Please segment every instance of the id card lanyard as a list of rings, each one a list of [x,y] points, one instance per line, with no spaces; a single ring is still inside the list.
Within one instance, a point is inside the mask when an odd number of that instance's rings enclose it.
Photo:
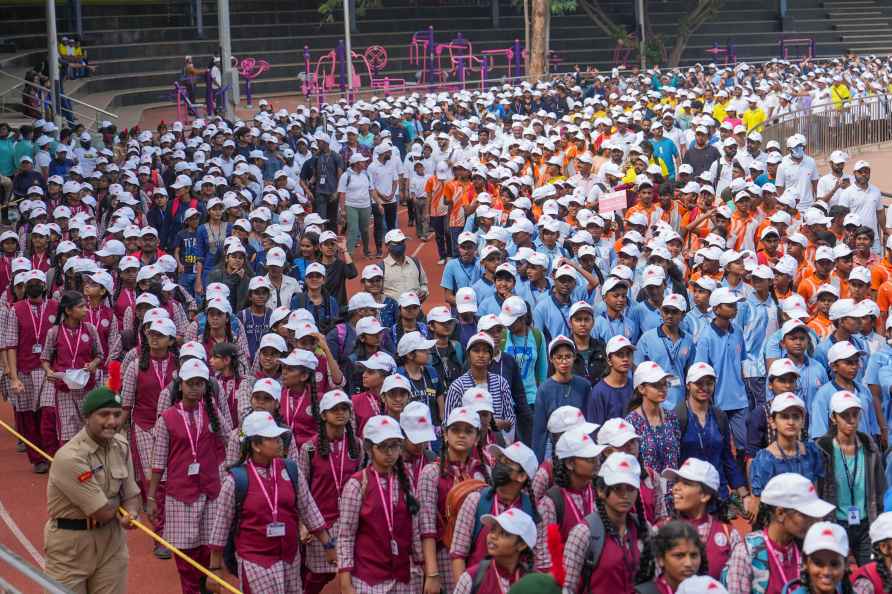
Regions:
[[[393,472],[388,477],[388,483],[387,496],[385,499],[384,490],[381,485],[381,478],[377,471],[372,468],[372,472],[375,476],[375,483],[382,501],[382,505],[387,526],[390,537],[390,542],[391,554],[395,556],[399,555],[399,550],[397,542],[395,538],[394,515],[395,514],[392,496],[394,485]]]
[[[195,476],[199,474],[200,466],[197,456],[197,447],[202,427],[203,417],[202,411],[203,407],[202,403],[198,403],[197,411],[196,430],[195,436],[193,437],[190,427],[189,415],[186,414],[181,401],[177,406],[181,418],[185,427],[193,459],[193,462],[188,466],[187,473],[188,476]]]
[[[268,538],[281,537],[285,537],[285,524],[278,521],[278,482],[276,474],[277,470],[277,460],[273,459],[270,468],[270,473],[273,483],[273,493],[271,498],[264,482],[257,471],[253,461],[249,461],[248,463],[256,479],[260,489],[266,500],[271,511],[272,518],[272,522],[267,525],[266,534]]]
[[[845,455],[838,441],[836,443],[840,450],[840,456],[846,477],[846,482],[849,489],[850,497],[850,506],[846,509],[848,525],[853,526],[859,525],[861,522],[860,510],[856,503],[855,493],[858,471],[858,459],[859,449],[856,440],[855,447],[853,470],[850,472]]]
[[[47,304],[45,300],[40,307],[37,317],[35,317],[33,309],[29,305],[28,309],[35,334],[35,343],[31,351],[35,354],[40,354],[42,350],[41,338],[40,337],[44,323],[44,315]]]

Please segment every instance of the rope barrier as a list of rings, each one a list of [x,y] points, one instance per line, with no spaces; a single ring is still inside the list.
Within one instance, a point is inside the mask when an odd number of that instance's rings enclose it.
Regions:
[[[185,561],[208,578],[212,580],[233,594],[243,594],[240,590],[212,572],[202,565],[198,563],[162,537],[140,522],[132,517],[123,507],[118,507],[118,512],[125,518],[129,518],[132,525],[160,544],[168,549],[178,557]],[[48,461],[52,462],[53,458],[18,432],[12,427],[4,421],[0,419],[0,425],[17,438]]]

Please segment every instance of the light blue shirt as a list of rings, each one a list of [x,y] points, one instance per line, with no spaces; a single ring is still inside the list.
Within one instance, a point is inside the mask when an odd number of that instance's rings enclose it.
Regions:
[[[546,339],[550,341],[559,335],[571,336],[569,325],[569,311],[572,300],[568,300],[567,304],[561,304],[552,296],[550,295],[538,302],[533,311],[533,324],[545,334]]]
[[[716,386],[714,394],[716,406],[725,411],[742,409],[748,407],[748,400],[742,376],[742,363],[744,352],[744,343],[741,331],[732,324],[727,332],[720,329],[712,322],[702,330],[695,348],[695,362],[704,362],[710,364],[716,372]]]
[[[771,296],[763,301],[753,292],[740,305],[738,314],[734,323],[742,330],[745,348],[745,353],[743,363],[743,377],[766,377],[765,359],[763,355],[767,336],[771,334],[778,329],[778,314],[777,304]]]
[[[822,437],[829,429],[830,401],[833,394],[844,389],[834,382],[825,383],[817,392],[811,405],[809,419],[809,437],[815,439]],[[862,408],[858,430],[871,436],[879,434],[879,427],[873,406],[872,396],[866,385],[855,380],[854,384],[855,388],[854,392],[861,402]]]
[[[659,308],[654,308],[646,299],[636,303],[630,308],[629,317],[637,328],[639,335],[659,327],[662,323],[661,313]]]
[[[685,333],[690,335],[694,344],[696,344],[702,331],[713,319],[714,315],[712,311],[703,312],[696,306],[687,312],[681,323],[681,328]]]
[[[458,258],[453,258],[446,263],[441,281],[441,287],[453,291],[455,294],[460,288],[471,287],[481,276],[481,270],[478,262],[468,265],[463,264]]]
[[[605,311],[596,315],[592,334],[606,343],[611,338],[618,335],[622,335],[629,339],[633,344],[637,343],[639,335],[638,327],[626,313],[615,319],[610,319]]]
[[[658,363],[665,371],[674,375],[676,379],[670,380],[670,385],[666,399],[663,404],[664,409],[672,410],[685,397],[685,380],[688,369],[693,362],[694,354],[694,344],[690,336],[682,331],[679,340],[673,342],[663,331],[662,326],[643,332],[639,340],[634,356],[635,366],[646,361],[652,361]]]
[[[486,279],[482,274],[479,279],[473,283],[472,287],[475,291],[477,298],[479,304],[496,294],[494,283]],[[480,315],[485,315],[481,313]]]
[[[813,354],[813,358],[822,364],[825,368],[831,377],[833,374],[829,362],[828,355],[830,348],[838,341],[832,334],[817,345]],[[852,334],[848,340],[860,351],[865,354],[868,352],[867,347],[861,334]],[[861,364],[859,367],[855,381],[860,382],[864,382],[865,366],[865,356],[861,355]]]
[[[519,337],[507,331],[504,351],[510,354],[514,357],[521,375],[527,400],[529,404],[535,403],[538,386],[547,379],[548,366],[547,349],[544,337],[537,341],[532,329],[528,329],[526,336]]]

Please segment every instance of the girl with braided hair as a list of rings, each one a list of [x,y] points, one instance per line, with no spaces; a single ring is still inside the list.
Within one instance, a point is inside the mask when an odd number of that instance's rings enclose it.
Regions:
[[[397,366],[395,360],[387,352],[379,351],[370,356],[367,360],[357,362],[356,368],[361,371],[362,391],[353,395],[352,400],[355,422],[359,433],[363,432],[364,426],[368,419],[383,413],[383,404],[381,400],[381,394],[385,379],[393,373]]]
[[[247,415],[242,425],[244,437],[238,463],[229,469],[222,482],[213,519],[210,539],[211,553],[208,567],[222,577],[223,549],[234,532],[235,555],[242,592],[271,593],[301,592],[301,564],[300,537],[302,526],[322,543],[328,560],[332,563],[336,560],[334,542],[325,527],[325,521],[309,491],[306,479],[292,460],[284,459],[283,437],[289,430],[278,424],[269,412],[256,411]],[[208,590],[221,592],[217,585],[208,582]]]
[[[280,360],[283,366],[282,375],[283,392],[280,404],[280,410],[284,421],[291,431],[298,448],[318,435],[318,415],[313,414],[318,406],[318,384],[315,380],[314,374],[317,360],[313,353],[300,349],[291,352],[287,357]]]
[[[325,392],[333,388],[339,387],[343,388],[345,384],[345,379],[340,367],[325,338],[306,310],[296,310],[305,318],[296,324],[289,324],[293,329],[295,342],[298,348],[306,350],[315,354],[318,360],[316,368],[316,375],[320,391]]]
[[[444,445],[437,462],[429,464],[422,469],[417,490],[421,508],[419,523],[423,547],[425,574],[424,593],[435,594],[443,590],[450,592],[454,585],[449,554],[444,538],[447,522],[447,498],[451,490],[461,483],[471,479],[488,482],[489,472],[474,454],[474,450],[480,447],[480,420],[476,410],[459,406],[448,415],[444,433]]]
[[[261,339],[255,360],[253,370],[241,381],[237,393],[237,410],[239,418],[239,422],[243,421],[245,416],[253,410],[251,400],[252,389],[257,380],[267,378],[281,381],[282,367],[280,359],[288,354],[289,350],[285,339],[274,333],[267,333]]]
[[[403,436],[398,422],[388,416],[378,415],[369,419],[364,429],[364,449],[368,453],[369,465],[351,476],[344,485],[339,504],[339,522],[336,548],[341,592],[345,594],[368,594],[375,592],[394,594],[417,594],[411,574],[411,558],[420,545],[418,525],[412,517],[419,513],[420,505],[413,494],[401,455]]]
[[[220,403],[225,413],[229,415],[231,426],[237,426],[239,420],[238,415],[237,390],[241,381],[241,372],[239,362],[239,351],[235,343],[221,342],[213,345],[209,362],[214,376],[220,386]]]
[[[786,584],[781,594],[853,594],[854,590],[850,578],[848,565],[849,543],[845,529],[838,524],[827,522],[817,522],[810,527],[803,542],[804,564],[799,577]]]
[[[123,256],[119,262],[117,268],[118,276],[116,284],[116,288],[112,298],[112,303],[119,326],[123,328],[123,322],[127,309],[136,306],[135,301],[137,297],[136,291],[137,285],[136,280],[140,264],[138,259],[132,256]]]
[[[854,571],[851,577],[854,592],[858,594],[892,594],[892,572],[890,568],[892,564],[892,512],[886,512],[879,515],[875,521],[870,525],[869,533],[875,560],[863,565]]]
[[[477,456],[485,466],[490,467],[494,466],[494,460],[490,452],[490,446],[505,446],[505,440],[502,434],[497,428],[494,417],[494,408],[492,396],[486,388],[476,386],[466,389],[462,396],[462,406],[476,410],[480,418],[481,434],[478,441],[480,445],[478,449]]]
[[[604,531],[603,546],[597,560],[586,568],[586,564],[591,562],[593,553],[590,549],[591,534],[588,520],[584,519],[572,528],[566,539],[563,560],[566,574],[564,586],[565,591],[584,593],[607,592],[632,592],[637,585],[654,579],[654,560],[648,525],[642,510],[639,491],[641,470],[637,458],[618,451],[607,458],[599,470],[595,484],[597,492],[595,507]]]
[[[345,482],[358,471],[362,465],[363,455],[361,444],[354,435],[351,422],[352,405],[346,393],[338,389],[325,393],[319,403],[314,406],[313,415],[318,419],[319,433],[312,441],[304,443],[300,449],[299,464],[302,473],[307,479],[310,491],[324,518],[328,532],[336,535],[339,511],[338,504]],[[329,582],[335,578],[337,566],[327,561],[321,542],[306,535],[303,540],[306,546],[303,576],[304,594],[319,594]]]
[[[679,469],[666,469],[663,473],[664,478],[674,482],[672,488],[674,519],[683,521],[693,527],[704,545],[702,565],[704,569],[703,573],[718,579],[727,563],[732,550],[741,540],[739,533],[730,523],[728,516],[728,503],[718,498],[719,474],[713,465],[706,461],[695,458],[688,458]]]
[[[587,422],[581,410],[573,406],[565,405],[554,410],[549,417],[546,427],[551,441],[550,450],[553,454],[554,447],[563,433],[579,426],[583,426],[588,434],[593,434],[599,426]],[[544,460],[537,470],[531,484],[534,500],[538,502],[545,493],[553,484],[553,455],[551,459]]]
[[[237,362],[240,374],[245,374],[251,369],[251,360],[244,329],[239,320],[233,316],[231,307],[228,300],[222,297],[214,297],[207,300],[204,313],[198,315],[195,321],[191,323],[185,333],[185,341],[195,340],[202,343],[209,354],[217,343],[229,343],[235,345],[237,352]]]
[[[54,256],[52,260],[52,267],[47,271],[48,291],[51,295],[58,290],[61,290],[65,281],[65,276],[63,269],[66,262],[71,258],[80,255],[80,250],[74,242],[70,241],[62,241],[56,248]]]
[[[220,491],[220,468],[224,457],[225,439],[231,430],[231,424],[214,401],[209,382],[210,376],[208,368],[200,359],[193,359],[184,363],[179,372],[182,387],[174,396],[174,403],[164,411],[155,423],[151,475],[147,497],[147,513],[154,522],[158,516],[157,498],[162,477],[166,476],[163,537],[204,566],[210,562],[210,532],[215,510],[215,501]],[[199,594],[202,590],[202,573],[177,557],[176,564],[184,594]]]
[[[87,318],[97,331],[101,348],[104,355],[104,360],[97,371],[97,384],[102,382],[109,363],[120,358],[122,349],[122,345],[118,322],[110,303],[110,296],[113,290],[114,282],[111,275],[104,271],[100,271],[84,277],[84,295],[87,300]]]
[[[653,547],[656,564],[660,569],[660,576],[636,588],[636,592],[644,593],[674,594],[678,589],[681,582],[694,575],[705,574],[706,564],[706,551],[695,527],[685,521],[673,520],[663,525],[653,537]]]

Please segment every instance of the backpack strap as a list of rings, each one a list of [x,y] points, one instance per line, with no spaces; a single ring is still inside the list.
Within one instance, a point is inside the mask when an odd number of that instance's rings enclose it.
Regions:
[[[660,592],[656,585],[653,581],[649,581],[635,586],[634,590],[636,594],[660,594]]]
[[[488,487],[479,491],[480,497],[476,508],[471,538],[469,547],[472,551],[479,537],[482,527],[482,516],[491,512],[493,498],[496,496],[495,491],[492,487]]]
[[[582,572],[582,581],[584,589],[590,581],[595,568],[598,564],[603,550],[605,539],[605,528],[599,514],[595,511],[584,518],[590,531],[589,540],[588,554],[585,559]]]
[[[288,458],[283,458],[284,464],[294,489],[295,493],[295,498],[297,497],[299,481],[298,481],[300,473],[299,469],[296,463],[292,459]]]
[[[562,523],[564,514],[565,502],[560,486],[553,485],[546,491],[545,495],[551,499],[554,505],[555,510],[556,522],[559,527]]]
[[[485,578],[491,562],[490,558],[484,558],[478,565],[475,574],[474,573],[470,594],[477,594]]]
[[[344,351],[346,343],[346,333],[347,335],[346,323],[339,323],[336,327],[339,351],[339,356],[342,360],[344,357]]]
[[[312,485],[313,477],[313,460],[315,453],[315,447],[310,443],[307,448],[308,462],[308,475],[307,479],[308,483],[308,487]]]
[[[688,422],[688,410],[686,404],[686,399],[681,399],[673,411],[677,419],[680,430],[680,434],[682,437],[685,435]]]
[[[237,465],[228,470],[233,479],[235,490],[235,504],[236,502],[234,524],[237,525],[237,520],[241,513],[242,508],[248,489],[248,476],[244,465]]]

